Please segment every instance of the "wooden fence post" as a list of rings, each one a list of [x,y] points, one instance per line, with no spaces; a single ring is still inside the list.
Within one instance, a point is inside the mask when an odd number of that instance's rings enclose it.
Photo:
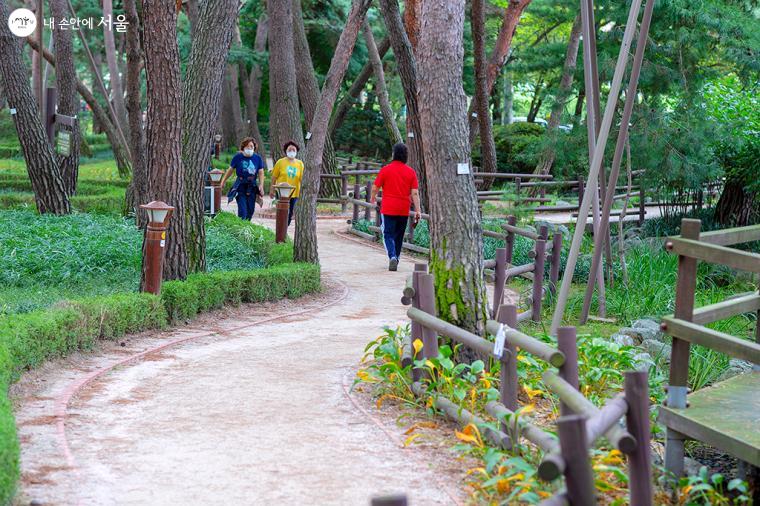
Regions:
[[[407,240],[410,244],[413,243],[414,239],[414,230],[415,226],[414,219],[413,217],[408,217],[407,222]]]
[[[420,297],[419,299],[420,309],[425,312],[434,316],[437,315],[435,299],[434,282],[434,275],[421,272],[418,276],[419,293]],[[422,331],[423,351],[423,358],[436,358],[438,355],[438,349],[437,334],[435,330],[423,327]]]
[[[505,272],[506,272],[507,256],[507,252],[506,248],[497,248],[495,255],[494,280],[494,288],[493,303],[492,318],[496,318],[498,315],[499,308],[503,301],[503,297],[506,279]]]
[[[346,201],[348,190],[348,182],[347,177],[341,173],[341,198],[342,196],[341,211],[342,213],[346,213],[347,209],[347,201]]]
[[[413,286],[415,294],[412,300],[412,307],[419,309],[421,309],[420,302],[420,286],[419,275],[427,273],[428,268],[426,264],[419,263],[415,263],[413,275]],[[412,319],[411,326],[411,335],[410,344],[412,348],[411,351],[412,361],[418,360],[416,354],[414,351],[414,342],[418,340],[422,341],[423,335],[422,325]],[[421,375],[419,369],[412,367],[412,382],[419,381]]]
[[[510,231],[507,231],[505,243],[506,243],[506,264],[512,264],[515,236],[514,232]],[[507,217],[507,223],[512,226],[516,226],[516,218],[513,214]]]
[[[625,398],[628,408],[626,415],[626,423],[627,429],[635,439],[637,443],[634,451],[628,455],[630,503],[631,506],[650,506],[653,502],[652,467],[651,463],[648,374],[644,371],[626,371],[625,376]]]
[[[559,276],[561,264],[561,255],[563,240],[562,232],[557,232],[553,235],[552,244],[552,251],[550,263],[549,291],[553,296],[556,292],[557,286],[559,280]]]
[[[638,226],[641,227],[645,220],[646,215],[645,200],[645,190],[643,181],[640,175],[639,184],[639,213]]]
[[[367,181],[366,188],[365,201],[370,204],[371,196],[371,183]],[[369,221],[371,218],[371,209],[369,206],[365,207],[365,220]]]
[[[383,227],[382,226],[382,215],[380,209],[380,205],[378,204],[375,209],[375,226],[379,228]],[[383,235],[381,231],[376,231],[376,237],[381,240],[383,239]],[[371,211],[371,209],[367,208],[368,215]]]
[[[546,251],[546,238],[548,234],[548,229],[545,225],[540,227],[539,238],[536,240],[533,276],[532,311],[531,319],[535,322],[540,322],[543,296],[543,291]]]
[[[352,221],[355,223],[359,221],[359,206],[355,201],[353,204],[353,210]],[[353,198],[358,200],[360,197],[360,186],[358,182],[354,184]]]
[[[520,198],[521,190],[521,179],[520,177],[516,177],[514,181],[515,181],[515,188],[516,200],[515,202],[516,206],[522,205],[521,204],[521,196]]]
[[[573,326],[559,328],[557,334],[557,344],[558,348],[565,356],[565,362],[559,369],[559,376],[576,389],[579,390],[578,356],[577,351],[577,341],[576,328]],[[560,412],[562,416],[570,415],[574,412],[564,402],[560,402]]]
[[[690,345],[688,341],[673,337],[669,381],[667,393],[667,406],[671,408],[686,408]],[[687,321],[692,321],[695,298],[697,267],[697,260],[679,254],[674,317]],[[684,466],[684,435],[668,427],[667,432],[665,463],[666,468],[678,477],[683,474]],[[681,238],[699,240],[701,221],[693,219],[683,219],[681,223]]]
[[[510,357],[507,362],[501,361],[500,380],[500,391],[501,401],[505,407],[514,412],[518,410],[518,393],[517,358],[517,350],[514,344],[506,342],[504,349],[510,353]],[[517,329],[517,307],[514,305],[501,305],[498,310],[497,321],[513,329]],[[506,428],[502,425],[502,430],[506,432]]]
[[[564,473],[566,481],[567,494],[570,504],[580,506],[590,506],[596,504],[595,487],[591,463],[589,458],[585,416],[577,415],[569,415],[560,417],[558,424],[558,429],[562,456],[566,464]]]

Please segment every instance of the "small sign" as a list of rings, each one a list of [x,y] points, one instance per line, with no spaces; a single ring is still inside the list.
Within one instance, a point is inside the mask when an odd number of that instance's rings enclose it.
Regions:
[[[500,359],[502,357],[505,345],[506,340],[505,329],[505,325],[501,324],[495,338],[493,354]]]
[[[414,138],[415,136],[414,132],[410,132],[412,131],[408,132],[407,136],[409,137],[407,138]]]
[[[71,132],[64,130],[59,130],[58,132],[56,146],[56,152],[60,155],[64,157],[70,156],[71,152]]]
[[[478,116],[477,112],[473,112],[472,115],[473,118],[477,118]]]
[[[160,242],[160,247],[163,248],[165,247],[165,241],[163,238]]]
[[[312,136],[312,133],[311,132],[307,132],[305,138],[306,140],[310,140]]]
[[[458,163],[457,166],[457,174],[460,175],[465,175],[470,174],[470,167],[469,163]]]
[[[17,109],[15,108],[10,108],[10,114],[12,115],[16,115],[17,113]]]

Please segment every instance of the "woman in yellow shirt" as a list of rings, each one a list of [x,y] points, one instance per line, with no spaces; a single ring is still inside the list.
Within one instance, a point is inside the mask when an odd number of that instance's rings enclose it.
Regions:
[[[300,195],[301,183],[304,170],[304,166],[302,161],[296,158],[299,148],[297,144],[293,141],[289,141],[284,144],[283,149],[287,156],[279,159],[274,166],[270,188],[270,197],[274,197],[276,185],[282,183],[286,182],[295,187],[290,199],[290,203],[288,219],[288,227],[292,220],[294,207]]]

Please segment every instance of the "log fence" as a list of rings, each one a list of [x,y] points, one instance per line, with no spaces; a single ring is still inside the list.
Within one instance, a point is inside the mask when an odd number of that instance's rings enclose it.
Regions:
[[[561,327],[555,347],[518,330],[517,308],[513,305],[500,305],[496,320],[487,320],[485,338],[436,317],[433,275],[428,274],[426,264],[416,264],[414,274],[408,278],[403,290],[402,303],[409,306],[407,314],[411,321],[411,336],[403,344],[403,366],[411,365],[411,390],[418,398],[430,398],[435,409],[461,426],[475,425],[489,443],[509,451],[522,439],[526,439],[542,450],[544,456],[537,469],[537,476],[546,481],[552,481],[564,475],[566,488],[544,501],[543,505],[561,504],[574,506],[596,504],[596,493],[589,451],[602,436],[628,457],[629,469],[630,505],[639,506],[652,504],[653,490],[650,449],[648,374],[642,370],[625,372],[625,391],[612,398],[601,408],[597,408],[580,393],[579,387],[576,334],[575,327]],[[426,387],[426,372],[421,366],[424,360],[438,357],[438,340],[439,336],[474,350],[500,367],[499,399],[487,403],[484,410],[500,424],[496,426]],[[518,396],[517,349],[547,363],[543,383],[560,398],[561,417],[557,420],[559,438],[534,424],[526,416],[519,414]],[[413,344],[419,340],[423,344],[417,355]],[[621,419],[625,419],[626,429],[620,426]]]

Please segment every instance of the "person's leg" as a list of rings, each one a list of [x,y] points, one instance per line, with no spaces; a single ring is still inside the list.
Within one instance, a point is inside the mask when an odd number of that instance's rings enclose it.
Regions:
[[[381,226],[381,233],[382,231],[384,245],[389,258],[390,259],[394,258],[395,254],[395,245],[393,239],[394,228],[393,217],[388,215],[382,215]]]
[[[298,199],[297,197],[295,198],[291,198],[289,204],[288,225],[289,227],[291,223],[294,211],[294,208]]]
[[[396,225],[394,237],[395,249],[395,255],[396,259],[399,259],[401,255],[403,247],[404,237],[406,230],[408,220],[408,216],[397,216],[396,219]]]
[[[238,217],[244,220],[246,219],[247,212],[246,199],[245,194],[238,193],[235,198],[237,205],[238,210],[237,213]]]
[[[246,196],[247,202],[246,207],[247,205],[247,212],[246,221],[251,221],[255,211],[256,198],[256,194],[252,192],[251,194]]]

